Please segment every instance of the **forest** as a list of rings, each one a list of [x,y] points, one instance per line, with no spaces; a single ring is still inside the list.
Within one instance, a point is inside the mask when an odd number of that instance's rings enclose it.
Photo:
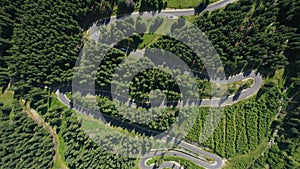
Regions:
[[[82,41],[83,31],[89,27],[91,23],[102,17],[111,15],[111,6],[109,1],[103,1],[99,2],[93,1],[35,1],[31,0],[27,1],[13,1],[1,0],[0,26],[1,44],[0,52],[1,56],[0,60],[0,83],[4,88],[9,87],[14,91],[14,96],[17,100],[21,98],[26,100],[32,108],[35,108],[52,127],[56,128],[58,133],[63,137],[63,141],[66,145],[66,149],[62,156],[64,157],[69,168],[85,168],[88,166],[95,168],[120,168],[121,164],[124,168],[132,168],[134,161],[130,159],[123,159],[109,153],[88,139],[81,129],[76,117],[72,115],[71,110],[66,110],[62,120],[63,108],[49,109],[50,98],[49,91],[52,91],[62,84],[70,84],[74,65],[79,52],[82,46]],[[15,115],[11,115],[11,108],[4,107],[1,103],[1,168],[52,168],[54,151],[50,135],[45,132],[44,129],[37,125],[22,112],[22,107],[18,106],[13,109]],[[21,161],[17,160],[19,158],[24,158]]]
[[[288,88],[287,98],[288,96],[286,111],[286,115],[280,119],[276,121],[276,129],[278,130],[278,134],[275,139],[276,145],[271,147],[267,153],[254,161],[251,167],[256,168],[262,168],[265,164],[269,164],[273,168],[298,168],[300,163],[299,158],[299,149],[300,141],[299,136],[300,132],[300,123],[299,119],[300,105],[299,99],[300,100],[299,90],[300,86],[300,74],[299,70],[300,64],[300,47],[299,49],[300,40],[299,36],[300,30],[300,25],[298,24],[300,21],[300,2],[295,0],[291,1],[282,1],[277,5],[280,7],[279,12],[280,16],[278,20],[281,24],[294,30],[294,33],[291,34],[287,48],[284,53],[287,58],[289,64],[286,68],[285,76],[287,77],[286,87]]]
[[[1,168],[50,168],[53,166],[54,146],[50,134],[42,126],[38,125],[31,119],[26,115],[18,101],[14,100],[12,105],[8,105],[1,102],[0,105],[0,132],[1,136],[0,141],[0,147],[1,157],[0,164]]]
[[[120,15],[133,12],[139,3],[139,11],[161,10],[169,6],[167,1],[154,1],[76,0],[62,1],[46,0],[1,0],[0,13],[0,86],[3,94],[6,89],[14,92],[15,99],[10,106],[0,102],[0,158],[0,168],[52,168],[56,162],[53,158],[56,153],[60,153],[68,168],[133,168],[136,164],[136,159],[118,156],[109,152],[91,140],[83,130],[80,121],[76,116],[74,112],[58,103],[53,93],[61,86],[71,86],[75,63],[79,53],[86,41],[86,31],[95,21],[115,14]],[[253,158],[251,162],[241,160],[235,164],[234,168],[264,168],[267,164],[271,168],[298,168],[300,164],[299,145],[300,80],[300,2],[296,0],[277,1],[273,0],[240,0],[219,10],[201,13],[195,19],[194,24],[208,36],[220,56],[227,76],[233,75],[253,68],[262,74],[266,80],[262,88],[256,95],[241,103],[226,107],[220,123],[212,136],[199,145],[208,148],[219,155],[230,160],[240,155],[246,155],[266,140],[270,139],[274,130],[279,131],[275,138],[275,144],[264,151],[263,155]],[[149,69],[135,76],[134,81],[130,82],[130,98],[138,102],[149,102],[148,93],[154,89],[161,89],[168,99],[174,101],[180,100],[178,89],[174,79],[170,78],[170,74],[154,69]],[[96,91],[108,91],[113,77],[113,73],[124,58],[128,57],[126,52],[119,50],[123,46],[136,49],[143,39],[144,35],[135,35],[119,44],[106,55],[105,60],[97,69],[96,82]],[[201,61],[189,47],[167,36],[162,36],[148,47],[164,49],[177,55],[189,65],[195,75],[206,74],[206,69]],[[49,132],[29,118],[19,100],[25,100],[25,104],[36,110],[41,116],[59,134],[59,141],[65,148],[59,152],[56,151]],[[176,109],[169,108],[161,112],[157,111],[154,115],[164,114],[156,120],[141,126],[157,131],[166,131],[176,120],[178,114]],[[98,103],[97,108],[102,112],[124,120],[138,120],[145,117],[132,115],[122,116],[116,111],[110,98],[105,95],[97,96]],[[185,140],[199,143],[199,138],[207,136],[201,130],[202,123],[209,116],[207,108],[199,108],[196,124],[188,134]],[[139,21],[131,25],[120,25],[129,28],[149,29],[144,23]],[[207,81],[199,81],[197,88],[201,91],[208,86]],[[151,25],[151,29],[157,29],[162,21],[158,19]],[[279,70],[283,70],[284,74],[278,79],[274,77]],[[178,29],[182,23],[177,23],[172,26],[174,30]],[[200,96],[209,97],[208,92],[203,92]],[[280,116],[274,119],[282,105]],[[136,64],[145,62],[139,60],[133,60]],[[177,36],[185,36],[183,31]]]
[[[227,158],[235,156],[239,154],[244,154],[254,149],[270,134],[268,129],[271,125],[272,119],[277,113],[276,110],[279,110],[279,104],[277,104],[280,100],[284,96],[282,92],[282,86],[276,85],[273,81],[265,84],[258,94],[250,99],[225,108],[219,124],[211,137],[201,144],[212,149],[217,153],[223,157],[227,157]],[[193,142],[199,142],[199,138],[203,137],[205,138],[206,133],[200,132],[205,120],[210,119],[209,116],[214,116],[207,114],[209,108],[199,108],[200,113],[198,115],[197,122],[194,127],[187,136],[187,139]],[[214,120],[216,117],[212,117]]]

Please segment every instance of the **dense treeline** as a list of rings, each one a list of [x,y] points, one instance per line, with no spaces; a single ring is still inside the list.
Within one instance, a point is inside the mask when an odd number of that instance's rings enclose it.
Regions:
[[[299,168],[300,164],[299,158],[300,134],[300,123],[299,119],[300,105],[300,96],[299,92],[300,86],[300,73],[299,69],[300,65],[300,50],[299,46],[300,42],[300,24],[299,26],[300,18],[300,2],[296,0],[290,0],[288,1],[282,1],[278,2],[279,14],[278,21],[282,24],[289,28],[294,30],[294,33],[291,33],[287,49],[284,53],[288,57],[289,64],[286,68],[287,83],[285,84],[288,91],[288,97],[290,98],[287,106],[283,113],[286,113],[285,117],[274,122],[274,126],[277,126],[278,134],[275,138],[275,144],[262,156],[253,163],[251,167],[256,168],[263,168],[266,164],[270,166],[270,168]]]
[[[100,18],[111,14],[114,1],[75,0],[69,1],[38,0],[18,1],[1,0],[0,15],[0,86],[11,84],[17,98],[23,98],[31,103],[31,107],[36,108],[50,125],[56,128],[58,133],[62,135],[67,148],[64,154],[69,168],[131,168],[135,165],[132,159],[124,158],[109,153],[88,139],[87,135],[82,131],[80,123],[70,111],[59,108],[49,109],[49,101],[51,97],[44,86],[54,87],[60,84],[70,84],[72,76],[72,69],[83,43],[82,33],[92,22]],[[300,74],[298,70],[300,66],[299,51],[300,42],[299,27],[300,19],[299,2],[295,0],[276,1],[272,0],[240,0],[223,9],[201,15],[196,23],[201,30],[206,33],[213,43],[221,58],[227,74],[235,74],[247,69],[257,69],[264,74],[270,74],[279,68],[285,67],[287,81],[286,85],[291,101],[287,107],[287,114],[282,122],[278,121],[280,128],[275,141],[277,145],[272,146],[268,153],[254,163],[253,167],[263,166],[268,163],[271,168],[297,168],[299,152],[299,102]],[[256,97],[249,100],[243,105],[239,104],[226,108],[220,123],[213,135],[202,145],[210,147],[221,156],[228,157],[246,153],[254,148],[270,135],[269,127],[273,117],[277,112],[282,95],[281,88],[274,84],[268,83],[259,93]],[[50,136],[40,127],[35,124],[25,116],[20,107],[9,108],[1,105],[1,157],[1,165],[5,168],[52,168],[53,147]],[[175,86],[171,78],[167,80],[168,75],[156,71],[143,72],[135,78],[131,93],[132,98],[143,101],[147,100],[146,93],[153,89],[168,86]],[[185,45],[164,35],[157,43],[151,46],[168,50],[181,57],[191,68],[201,72],[206,72],[199,58]],[[124,57],[122,52],[112,50],[102,65],[98,68],[97,77],[98,89],[108,89],[114,70]],[[175,120],[176,111],[168,110],[156,120],[143,125],[155,130],[167,130]],[[121,117],[115,110],[111,101],[106,98],[99,98],[99,104],[100,110],[123,120],[134,119],[135,114],[128,113],[128,117]],[[205,109],[201,108],[194,130],[189,131],[188,139],[197,142],[203,122],[208,115]],[[154,1],[142,0],[140,11],[164,9],[167,5],[159,1]],[[132,12],[133,1],[123,1],[119,0],[118,7],[131,8],[128,12]],[[140,41],[140,36],[124,41],[127,47],[131,47],[136,38]],[[156,81],[157,85],[150,84],[154,75],[162,75],[161,81]],[[156,29],[162,22],[157,18],[157,24],[153,24],[151,29]],[[136,26],[143,30],[148,28],[140,22]],[[177,93],[168,92],[167,97],[178,97]],[[172,29],[180,29],[181,23],[173,24]],[[158,115],[162,112],[155,111],[154,115]],[[138,114],[138,118],[145,117]],[[126,29],[131,27],[125,24]]]
[[[269,82],[264,86],[256,96],[243,103],[238,103],[232,106],[226,107],[217,128],[214,132],[202,145],[212,148],[215,152],[224,157],[232,157],[238,154],[244,154],[254,149],[266,138],[271,134],[269,130],[273,117],[278,113],[280,100],[283,96],[282,87],[271,82]],[[205,121],[209,119],[209,115],[214,114],[214,113],[208,111],[208,108],[200,108],[197,122],[186,138],[194,142],[199,142],[199,138],[204,137],[202,129]],[[218,117],[212,117],[212,119],[216,119]]]
[[[49,108],[47,103],[38,107],[39,112],[45,120],[50,126],[56,130],[57,135],[60,135],[59,140],[58,140],[62,147],[65,147],[63,152],[56,152],[58,153],[62,153],[67,166],[70,168],[90,168],[88,167],[97,168],[131,168],[135,165],[134,160],[129,158],[120,156],[113,154],[105,149],[105,146],[101,146],[96,142],[93,141],[81,127],[81,122],[75,115],[71,110],[61,106],[60,102],[55,98],[51,98]]]
[[[272,73],[275,70],[286,65],[287,58],[282,54],[286,47],[286,42],[288,39],[288,29],[282,26],[277,22],[278,10],[273,0],[263,1],[249,1],[241,0],[236,3],[230,4],[222,11],[216,11],[209,14],[206,13],[198,19],[197,23],[200,29],[207,34],[218,52],[228,73],[233,74],[242,70],[256,68],[264,72]]]
[[[70,117],[71,113],[62,113],[62,108],[52,109],[49,110],[49,103],[51,96],[44,86],[49,86],[54,87],[62,83],[70,84],[72,76],[72,69],[78,56],[82,41],[82,32],[94,21],[101,17],[110,15],[112,10],[110,1],[50,1],[41,0],[37,1],[11,1],[1,0],[0,17],[0,23],[1,27],[0,32],[1,38],[0,55],[0,82],[1,86],[7,85],[11,79],[16,98],[22,98],[31,103],[31,107],[36,108],[50,125],[56,128],[58,133],[62,132],[63,138],[67,145],[67,149],[64,153],[68,167],[73,168],[132,168],[134,161],[130,159],[117,156],[108,152],[91,141],[80,128],[80,124],[74,116]],[[30,121],[22,112],[21,107],[17,108],[17,106],[11,114],[9,108],[4,107],[1,113],[1,167],[8,168],[51,168],[53,164],[53,157],[54,153],[52,139],[49,134],[45,134],[44,129]]]
[[[0,103],[0,135],[1,133],[0,142],[0,154],[1,158],[0,163],[1,168],[50,168],[53,166],[54,146],[52,141],[52,137],[42,126],[38,125],[23,112],[22,108],[16,100],[15,100],[14,104],[9,106],[2,103]]]
[[[156,10],[160,11],[165,8],[167,7],[167,1],[164,2],[163,0],[140,0],[140,6],[139,10],[140,12],[149,11],[156,11]]]
[[[69,168],[100,168],[98,169],[107,168],[126,168],[131,169],[134,165],[134,159],[131,159],[113,154],[107,151],[103,147],[96,143],[91,140],[86,134],[81,127],[81,125],[76,116],[72,114],[71,110],[65,110],[61,108],[57,108],[54,110],[58,116],[49,118],[50,120],[61,119],[61,125],[58,125],[65,144],[67,148],[64,154],[67,163]]]
[[[277,3],[270,1],[250,3],[243,1],[227,6],[224,11],[213,12],[210,14],[204,14],[198,22],[201,27],[204,25],[206,31],[212,39],[217,38],[212,42],[216,44],[218,52],[221,56],[225,53],[226,58],[222,58],[224,66],[230,73],[239,71],[246,68],[258,68],[261,72],[270,71],[285,66],[285,75],[287,79],[285,86],[288,90],[288,96],[292,99],[288,103],[286,110],[282,110],[283,112],[287,111],[287,115],[283,119],[275,121],[271,126],[281,126],[278,128],[278,135],[275,139],[275,145],[271,142],[271,148],[252,164],[251,168],[265,168],[267,164],[271,168],[299,168],[299,161],[297,158],[299,155],[299,96],[299,49],[299,2],[293,0],[289,1],[281,1]],[[224,140],[219,134],[223,135],[222,124],[215,132],[213,138],[208,140],[204,145],[208,145],[221,155],[229,157],[237,153],[244,153],[255,148],[265,138],[271,138],[269,130],[274,113],[282,102],[284,106],[284,100],[280,101],[275,89],[270,91],[262,90],[263,95],[237,107],[230,107],[225,109],[225,129],[226,135],[225,152],[222,145]],[[234,166],[241,168],[249,167],[250,161],[247,164],[242,161]],[[231,26],[237,25],[233,30],[235,34],[228,34]],[[260,53],[260,58],[258,55],[244,56],[248,52],[253,54]],[[238,41],[235,40],[241,31],[242,35]],[[245,42],[244,49],[238,49]],[[204,17],[210,18],[210,21],[202,19]],[[214,27],[220,27],[220,29],[213,30]],[[266,35],[273,39],[264,38]],[[234,48],[227,46],[231,43]],[[255,42],[256,45],[247,45]],[[239,54],[239,57],[234,57],[235,54]],[[264,99],[265,94],[270,96]],[[277,98],[273,102],[271,98]],[[227,35],[219,38],[222,34]],[[228,39],[227,43],[222,41]],[[251,38],[256,36],[260,36],[257,38]],[[221,27],[224,23],[224,29]],[[239,116],[235,116],[238,112]]]
[[[9,78],[11,75],[8,67],[8,63],[10,59],[11,58],[8,49],[13,46],[12,45],[11,38],[13,34],[13,24],[16,19],[16,12],[22,3],[23,4],[21,1],[17,2],[12,2],[8,0],[3,0],[1,1],[0,14],[0,85],[3,86],[7,86],[9,82],[10,78]]]
[[[258,69],[262,72],[273,72],[278,68],[284,67],[287,63],[287,58],[283,55],[283,51],[286,49],[289,32],[290,30],[277,22],[278,10],[275,3],[271,0],[265,1],[264,2],[251,0],[251,1],[242,0],[226,6],[224,10],[217,10],[210,13],[208,12],[203,13],[196,22],[197,26],[209,37],[218,53],[219,54],[225,68],[226,73],[231,75],[247,69]],[[183,45],[164,35],[153,47],[169,50],[179,56],[190,65],[197,68],[198,71],[203,71],[203,67],[200,60],[187,48]]]
[[[69,83],[72,76],[72,70],[81,47],[82,35],[83,30],[87,28],[94,21],[101,17],[108,16],[112,13],[110,1],[103,1],[99,2],[93,1],[46,1],[42,0],[38,1],[12,1],[1,0],[1,28],[0,32],[1,36],[1,57],[0,61],[1,65],[1,85],[8,84],[9,78],[17,87],[15,90],[17,95],[22,93],[27,94],[32,86],[39,87],[54,85],[62,83]]]

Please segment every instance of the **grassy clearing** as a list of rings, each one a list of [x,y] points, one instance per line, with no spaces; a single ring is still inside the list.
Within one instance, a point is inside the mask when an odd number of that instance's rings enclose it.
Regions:
[[[201,82],[199,83],[204,83],[205,87],[203,93],[206,93],[204,97],[202,98],[209,98],[208,95],[211,95],[215,97],[221,97],[223,96],[225,91],[228,92],[225,94],[230,95],[232,95],[246,89],[250,88],[254,83],[254,79],[250,78],[243,80],[232,83],[230,83],[222,85],[210,82]]]
[[[30,109],[30,103],[29,101],[26,105],[24,104],[23,103],[24,109],[28,115],[28,117],[32,118],[34,121],[40,123],[44,128],[50,132],[53,137],[55,137],[56,143],[56,153],[54,159],[54,164],[52,168],[55,169],[65,169],[67,168],[65,163],[64,156],[64,152],[66,148],[62,139],[62,137],[58,136],[50,126],[46,124],[38,114],[38,113]],[[0,97],[0,102],[2,102],[6,105],[8,105],[12,104],[14,95],[14,92],[9,90],[7,90],[2,94],[1,92]],[[56,105],[58,104],[57,102]],[[0,89],[1,91],[1,87]]]
[[[174,21],[172,20],[166,19],[165,18],[163,22],[158,29],[156,31],[157,33],[166,34],[170,33],[171,30],[170,29],[172,25],[173,23],[174,25]]]
[[[82,122],[81,124],[83,129],[88,132],[89,131],[94,131],[102,129],[103,130],[109,133],[111,132],[115,132],[117,131],[122,133],[126,133],[126,135],[133,136],[133,137],[138,136],[134,133],[128,131],[119,127],[113,127],[108,124],[105,124],[101,121],[96,119],[91,116],[77,112],[73,110],[72,111],[78,118]],[[61,169],[63,165],[68,166],[65,164],[65,160],[64,153],[67,148],[61,135],[60,133],[58,136],[57,134],[58,146],[57,144],[58,151],[57,149],[58,155],[58,161],[54,163],[54,167],[53,168],[57,169]],[[67,107],[59,101],[56,94],[52,94],[51,107],[51,108],[62,107],[67,110]],[[136,160],[136,166],[132,169],[138,169],[139,159]]]
[[[265,83],[267,83],[271,82],[275,84],[278,84],[279,86],[283,86],[285,82],[285,79],[283,79],[284,75],[284,71],[285,71],[283,67],[282,69],[276,70],[276,71],[274,75],[275,76],[269,77],[268,76],[265,80]],[[279,81],[279,85],[278,83]]]
[[[54,159],[54,162],[53,169],[66,169],[67,167],[67,165],[65,161],[64,152],[65,152],[67,148],[65,144],[62,136],[60,135],[62,134],[57,135],[57,134],[55,135],[57,142],[57,146],[56,144],[57,148],[56,155]]]
[[[67,167],[67,163],[66,165],[64,153],[67,148],[65,144],[62,136],[60,135],[62,134],[56,134],[55,132],[55,136],[57,141],[56,150],[56,155],[54,159],[54,162],[53,169],[66,169]],[[53,93],[51,96],[50,108],[53,109],[58,107],[62,107],[66,109],[67,107],[61,103],[58,99],[56,94]]]
[[[76,114],[77,117],[81,120],[82,120],[82,127],[86,130],[95,130],[104,129],[108,131],[118,131],[132,136],[136,136],[136,134],[123,129],[119,127],[114,127],[107,125],[109,124],[105,124],[100,120],[98,120],[94,118],[91,116],[77,112],[73,110],[71,111]],[[56,95],[57,94],[52,94],[51,108],[62,107],[64,108],[62,109],[67,109],[67,107],[59,101]]]
[[[139,44],[138,48],[141,49],[147,48],[148,47],[152,44],[156,42],[161,36],[162,35],[156,34],[144,34],[143,37],[143,42]]]
[[[4,103],[4,105],[11,105],[13,101],[14,93],[14,92],[9,90],[5,90],[4,93],[0,93],[0,102]],[[2,87],[0,87],[0,92],[2,89]]]
[[[90,131],[94,132],[98,130],[100,130],[104,131],[108,133],[114,133],[119,132],[124,134],[128,136],[135,137],[140,137],[140,135],[133,132],[131,132],[127,130],[120,127],[115,127],[108,125],[110,124],[105,124],[100,120],[94,118],[94,117],[84,114],[83,114],[76,112],[76,116],[82,121],[82,128],[89,133]]]
[[[106,128],[105,124],[99,120],[95,119],[91,116],[90,116],[84,114],[78,113],[76,114],[79,119],[82,119],[82,127],[86,130],[97,130]]]
[[[199,17],[199,15],[193,15],[189,16],[184,16],[183,18],[189,22],[191,23],[195,23]]]
[[[202,0],[167,0],[165,1],[169,4],[167,4],[167,8],[183,9],[186,8],[193,8],[198,5],[198,4],[202,2]],[[210,0],[209,3],[210,4],[211,4],[220,0]]]
[[[177,162],[182,166],[185,168],[199,169],[203,169],[203,168],[195,164],[191,161],[184,158],[171,156],[166,156],[162,157],[160,156],[156,156],[151,159],[147,161],[147,165],[149,165],[153,164],[157,161],[158,163],[162,163],[166,161],[173,161]]]
[[[59,107],[63,107],[61,108],[67,109],[68,107],[61,103],[58,99],[56,94],[54,92],[51,96],[52,99],[51,100],[50,108],[53,109]]]
[[[143,37],[143,42],[139,44],[138,48],[140,49],[144,49],[155,43],[162,35],[163,34],[168,34],[170,31],[171,26],[173,23],[173,21],[165,19],[164,20],[163,22],[155,32],[157,32],[157,35],[156,33],[152,34],[144,34]],[[151,26],[154,22],[154,20],[152,19],[150,19],[145,22],[147,26],[147,27],[148,32]]]
[[[119,127],[113,127],[107,124],[105,124],[101,121],[96,119],[91,116],[85,115],[87,114],[76,113],[77,117],[81,120],[82,124],[82,128],[88,133],[98,131],[96,130],[101,130],[106,132],[107,133],[114,133],[118,132],[123,133],[129,136],[136,137],[136,134],[132,132],[130,132]],[[139,169],[139,159],[136,159],[135,164],[136,165],[132,168],[135,169]]]
[[[225,167],[223,168],[225,169],[229,169],[248,168],[251,163],[256,159],[267,149],[268,143],[268,138],[267,138],[254,150],[249,152],[249,153],[242,155],[237,156],[229,159],[227,162]]]

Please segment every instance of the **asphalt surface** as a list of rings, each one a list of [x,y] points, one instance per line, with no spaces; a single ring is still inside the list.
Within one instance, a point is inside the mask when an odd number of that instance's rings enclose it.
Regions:
[[[145,12],[139,13],[141,12],[135,12],[127,16],[134,17],[141,16],[144,18],[148,18],[156,16],[162,17],[175,16],[190,16],[195,14],[195,13],[194,9],[175,9],[177,10],[171,9],[167,9],[169,10],[163,10],[160,12]],[[222,8],[229,4],[234,2],[238,0],[221,0],[217,2],[209,5],[201,12],[206,11],[211,11]],[[98,33],[97,35],[98,28],[96,24],[97,23],[94,23],[89,30],[89,35],[90,33],[91,38],[97,41],[98,39]],[[110,22],[108,23],[111,23],[115,21],[116,19],[116,17],[114,16],[109,18]]]
[[[254,80],[254,84],[249,88],[241,91],[233,95],[225,95],[221,98],[201,99],[184,101],[186,102],[184,103],[181,102],[177,105],[181,107],[196,106],[202,106],[217,107],[221,107],[234,104],[235,103],[245,99],[249,97],[258,92],[262,85],[263,81],[261,74],[257,73],[258,72],[248,70],[246,72],[235,75],[225,79],[212,79],[207,76],[209,75],[202,75],[206,78],[209,79],[210,82],[212,82],[223,85],[232,83],[237,82],[248,79],[252,79]],[[136,51],[129,53],[136,56],[144,57],[144,53],[141,51]],[[157,107],[161,108],[165,108],[168,107],[167,103],[163,102]],[[173,65],[170,63],[166,63],[170,65],[168,66],[177,68],[177,65]],[[125,104],[129,104],[129,100],[127,100]],[[131,103],[131,105],[133,104],[135,103]]]
[[[154,156],[176,156],[187,159],[200,166],[210,169],[220,168],[221,167],[223,163],[222,159],[218,156],[208,152],[196,146],[180,140],[177,142],[176,140],[173,142],[177,143],[178,146],[183,148],[189,151],[189,152],[180,149],[162,150],[153,150],[143,156],[140,161],[140,166],[144,169],[150,169],[154,167],[154,164],[150,165],[146,164],[148,160],[149,160]],[[184,168],[184,166],[180,166],[180,164],[173,162],[164,162],[163,164],[158,167],[161,168],[176,168],[180,169]],[[202,157],[204,156],[209,157],[215,161],[213,162],[209,162]],[[169,138],[165,137],[166,138],[162,138],[166,140],[172,139],[173,138]]]
[[[184,158],[189,160],[200,166],[211,169],[217,169],[222,167],[223,163],[222,159],[218,156],[203,150],[196,146],[183,141],[178,141],[178,146],[184,148],[190,152],[186,152],[181,150],[152,150],[148,153],[141,157],[140,163],[140,167],[144,169],[152,169],[154,165],[147,166],[146,162],[155,156],[165,155],[166,156],[176,156]],[[263,80],[261,75],[253,71],[250,71],[230,77],[227,79],[211,79],[211,81],[221,84],[231,83],[243,80],[250,78],[254,78],[254,85],[247,89],[233,95],[221,98],[203,99],[198,99],[185,104],[188,106],[203,106],[216,107],[230,105],[245,99],[257,93],[262,85]],[[164,10],[159,13],[148,12],[140,13],[132,13],[131,16],[135,17],[141,15],[144,17],[149,17],[158,16],[162,17],[175,16],[187,16],[194,15],[194,9],[183,9],[181,10]],[[100,118],[117,122],[115,123],[120,123],[120,126],[124,125],[128,128],[132,128],[136,131],[146,132],[150,135],[155,133],[154,131],[150,131],[143,128],[137,125],[132,124],[124,122],[116,118],[112,117],[108,115],[102,114],[96,118]],[[57,91],[57,94],[60,101],[67,106],[72,108],[80,113],[84,113],[93,114],[93,113],[86,109],[72,105],[63,92],[64,91]],[[222,0],[208,6],[204,11],[210,11],[224,7],[228,4],[238,0]],[[179,164],[175,162],[170,161],[168,162],[164,162],[158,168],[169,168],[182,169],[183,167]],[[93,39],[98,40],[97,33],[98,29],[95,23],[90,29],[89,33]],[[206,156],[214,160],[213,164],[208,162],[200,156],[196,156],[199,154]],[[111,17],[109,22],[114,22],[116,19],[116,17]],[[144,55],[140,52],[134,53],[138,55]],[[166,107],[162,103],[161,108]],[[164,139],[170,139],[169,137]]]
[[[214,82],[221,84],[231,83],[236,82],[250,78],[254,78],[254,83],[251,87],[236,94],[230,96],[226,98],[217,98],[198,100],[193,103],[188,103],[187,106],[197,106],[202,105],[200,106],[219,107],[233,104],[240,101],[252,96],[252,95],[256,94],[262,85],[263,81],[262,77],[260,74],[253,71],[248,72],[242,73],[228,78],[223,80],[219,79],[214,79]],[[154,167],[153,165],[149,166],[145,163],[154,156],[158,156],[164,153],[165,155],[170,156],[178,156],[189,160],[200,166],[211,169],[215,169],[220,168],[223,164],[222,159],[218,156],[205,151],[200,148],[186,142],[182,141],[178,141],[177,145],[194,153],[203,155],[213,159],[215,162],[212,164],[207,162],[201,158],[191,155],[187,153],[175,150],[169,151],[162,150],[155,151],[151,151],[143,156],[140,161],[141,168],[145,169],[149,169]],[[119,119],[105,114],[101,114],[97,113],[93,114],[93,112],[87,109],[75,105],[71,105],[70,100],[66,96],[62,90],[57,91],[58,98],[62,103],[76,111],[81,113],[93,115],[96,118],[111,122],[114,124],[118,124],[120,127],[124,127],[130,130],[134,130],[137,132],[150,136],[159,134],[159,132],[154,131],[146,129],[138,125],[130,123],[125,122]],[[174,162],[164,162],[159,168],[182,168],[178,163]],[[163,103],[160,108],[166,107]],[[171,139],[173,138],[162,138],[165,140]]]

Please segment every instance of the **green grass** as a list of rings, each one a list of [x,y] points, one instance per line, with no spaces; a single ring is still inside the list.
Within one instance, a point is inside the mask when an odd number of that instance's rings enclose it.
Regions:
[[[56,134],[57,146],[57,153],[54,160],[54,164],[52,168],[55,169],[65,169],[67,165],[65,161],[65,158],[64,153],[67,148],[65,144],[62,136],[60,135],[62,134],[58,134],[57,136]],[[53,108],[62,107],[65,109],[67,109],[67,106],[66,106],[59,101],[56,94],[54,93],[53,92],[51,96],[50,108],[55,109]]]
[[[4,93],[0,93],[0,102],[4,103],[4,105],[11,105],[13,101],[14,93],[14,92],[9,90],[5,90]],[[0,90],[2,90],[2,87],[0,87]]]
[[[228,160],[224,169],[233,169],[248,168],[251,163],[256,159],[267,149],[269,139],[267,138],[264,140],[263,140],[261,144],[254,150],[249,152],[249,153],[233,157]]]
[[[150,46],[150,45],[155,43],[162,35],[167,34],[170,32],[170,29],[174,21],[168,19],[164,19],[162,23],[159,27],[155,32],[154,34],[144,34],[143,37],[143,42],[139,44],[138,48],[140,49],[144,49]],[[154,22],[154,20],[153,19],[149,19],[144,22],[146,24],[147,28],[148,32],[151,26]]]
[[[154,161],[158,161],[162,158],[160,156],[156,156],[152,158],[146,162],[147,165],[151,165],[152,164],[156,162]]]
[[[153,159],[148,160],[146,164],[149,165],[153,164],[154,163],[156,162],[154,161],[162,161],[160,162],[169,161],[173,161],[177,162],[182,166],[184,166],[184,168],[199,169],[203,169],[203,168],[195,164],[191,161],[184,158],[172,156],[166,156],[162,157],[160,156],[156,156],[152,158]]]
[[[171,30],[170,29],[172,25],[173,23],[174,25],[174,21],[172,21],[174,20],[164,19],[162,24],[160,26],[156,31],[158,33],[160,33],[164,35],[169,34]]]
[[[62,107],[65,109],[67,109],[67,106],[66,106],[59,101],[56,94],[54,93],[52,93],[51,98],[52,98],[51,101],[50,108],[55,109],[53,108]]]
[[[62,134],[54,134],[54,137],[55,135],[57,141],[56,150],[56,155],[55,153],[53,164],[54,162],[52,169],[66,169],[67,167],[67,165],[65,161],[64,153],[66,149],[66,145],[65,144],[62,136],[60,135]],[[60,102],[57,97],[56,94],[53,93],[51,96],[50,108],[54,108],[61,107],[67,108],[66,106],[61,103]],[[27,109],[29,109],[29,103],[27,103]],[[53,130],[56,130],[54,127]]]
[[[107,132],[114,132],[119,131],[117,132],[125,133],[130,136],[136,137],[138,135],[136,134],[128,131],[122,128],[118,127],[113,127],[107,124],[105,124],[101,121],[96,119],[91,116],[84,114],[82,114],[73,110],[72,111],[74,115],[75,113],[78,118],[78,119],[82,120],[82,128],[86,131],[95,131],[100,129],[104,129]],[[67,148],[61,135],[60,133],[57,138],[58,142],[58,152],[60,159],[55,159],[57,160],[54,164],[54,169],[62,169],[61,165],[62,166],[67,166],[65,163],[64,153]],[[51,104],[51,108],[62,107],[67,110],[67,107],[58,100],[57,95],[53,93],[52,96]],[[136,163],[136,167],[135,165],[133,169],[138,169],[139,160],[137,158]]]
[[[87,128],[87,129],[92,130],[101,128],[105,126],[101,121],[95,119],[91,116],[90,116],[76,112],[77,111],[72,110],[72,112],[76,114],[78,118],[83,119],[82,127]],[[64,109],[68,109],[67,106],[66,106],[59,101],[56,94],[53,93],[52,95],[51,108],[63,107]]]
[[[251,87],[254,83],[254,79],[252,78],[248,78],[243,80],[231,83],[225,84],[219,84],[211,82],[199,82],[202,83],[208,83],[203,92],[207,94],[207,95],[211,95],[215,97],[222,97],[225,93],[223,92],[228,92],[225,94],[230,95],[232,95],[244,89],[247,89]],[[208,96],[204,96],[205,99],[209,98]]]
[[[144,34],[143,37],[143,42],[139,44],[138,48],[141,49],[149,47],[149,46],[157,41],[161,36],[162,35],[156,34]]]
[[[167,6],[166,9],[184,9],[193,8],[195,7],[203,1],[204,0],[163,0],[164,3],[167,2]],[[134,12],[138,12],[140,8],[141,4],[141,0],[139,0],[135,3]],[[117,3],[116,3],[113,8],[112,12],[112,16],[114,16],[116,15],[118,10]],[[214,3],[221,0],[210,0],[209,3],[210,4]]]
[[[180,9],[189,8],[193,8],[198,5],[198,4],[202,2],[202,0],[167,0],[167,8],[173,8]],[[211,4],[218,1],[219,0],[210,0],[209,3],[210,4]]]
[[[192,15],[190,16],[184,16],[183,18],[186,20],[191,23],[196,23],[196,22],[199,17],[199,15]]]
[[[76,112],[76,116],[81,120],[82,120],[82,127],[88,134],[88,131],[96,131],[101,129],[102,130],[107,132],[108,133],[118,132],[128,135],[126,136],[136,137],[140,137],[142,136],[136,133],[132,132],[131,132],[127,130],[120,127],[115,127],[108,125],[110,124],[105,124],[100,120],[96,119],[91,116],[84,114]]]
[[[106,128],[105,124],[99,120],[95,119],[91,116],[86,115],[84,114],[78,113],[76,112],[77,117],[80,119],[82,119],[82,127],[86,130],[96,130]]]
[[[265,83],[273,82],[274,83],[280,85],[278,86],[283,86],[285,82],[285,79],[283,79],[284,77],[284,70],[285,72],[284,68],[280,69],[275,71],[277,72],[275,72],[274,76],[270,77],[268,77],[265,79]]]
[[[71,92],[67,92],[66,95],[66,96],[70,101],[72,98],[72,93]]]
[[[57,152],[55,153],[57,153],[54,160],[54,164],[52,168],[55,169],[66,169],[67,167],[67,163],[66,165],[64,153],[65,152],[67,148],[65,144],[62,135],[61,137],[61,133],[57,135],[56,134],[57,146],[56,144],[57,148]]]

